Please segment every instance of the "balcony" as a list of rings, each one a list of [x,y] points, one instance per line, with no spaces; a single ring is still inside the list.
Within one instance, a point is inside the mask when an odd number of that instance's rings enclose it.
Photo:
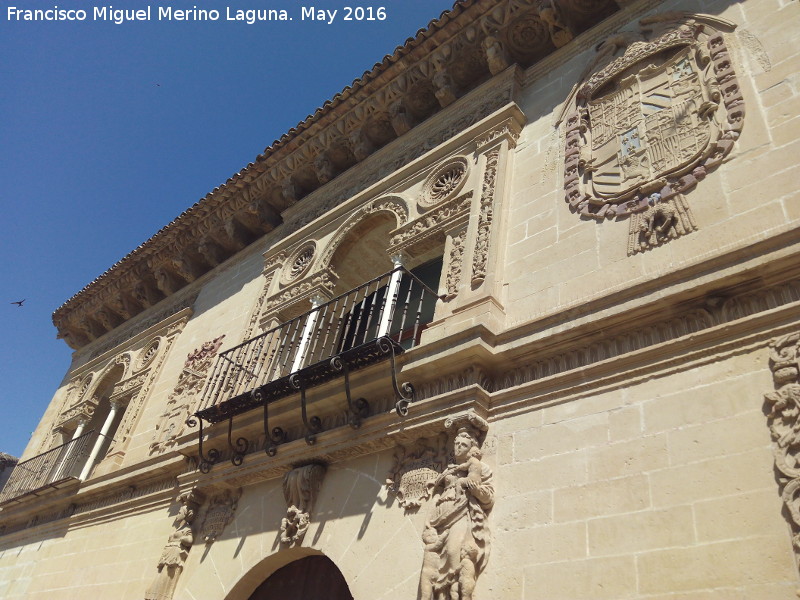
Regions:
[[[207,457],[203,453],[203,421],[212,424],[230,420],[228,441],[232,451],[234,464],[240,464],[247,447],[241,437],[234,446],[230,437],[230,425],[235,416],[263,406],[265,435],[274,442],[267,451],[273,456],[282,433],[268,428],[268,405],[282,398],[299,393],[302,420],[305,426],[307,443],[313,444],[322,427],[319,419],[307,415],[305,390],[336,378],[343,378],[350,424],[357,428],[370,411],[366,401],[352,398],[349,376],[351,372],[385,361],[389,361],[391,381],[397,400],[396,412],[403,417],[413,396],[413,388],[410,383],[398,384],[395,358],[418,344],[422,332],[432,319],[438,295],[416,275],[401,266],[327,302],[315,298],[310,311],[224,352],[218,356],[201,399],[200,408],[188,422],[192,427],[199,423],[201,470],[207,471],[220,454],[212,449]]]
[[[17,464],[8,480],[0,493],[0,505],[15,501],[19,501],[28,496],[38,496],[49,490],[62,487],[73,481],[79,481],[79,477],[97,437],[95,431],[90,431],[44,453]]]

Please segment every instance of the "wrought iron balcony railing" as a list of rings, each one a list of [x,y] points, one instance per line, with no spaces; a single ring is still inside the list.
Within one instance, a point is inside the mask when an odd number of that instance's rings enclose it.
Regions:
[[[90,431],[70,441],[32,458],[17,464],[5,485],[0,493],[0,504],[31,494],[35,495],[48,488],[55,488],[69,480],[77,480],[97,437],[94,431]]]
[[[224,352],[218,356],[203,394],[199,411],[189,421],[190,425],[200,424],[201,467],[209,468],[216,456],[204,457],[202,450],[202,421],[217,423],[263,405],[265,433],[273,441],[268,452],[273,455],[282,435],[268,428],[267,405],[279,398],[300,393],[303,422],[307,430],[306,441],[311,444],[321,429],[318,419],[307,417],[304,390],[338,377],[344,378],[351,425],[356,428],[369,411],[363,400],[353,401],[350,395],[349,372],[386,360],[390,360],[392,383],[397,399],[397,413],[404,415],[413,396],[413,387],[409,384],[398,385],[394,357],[418,344],[421,332],[432,319],[438,295],[417,277],[403,267],[399,267],[325,303],[316,302],[310,311]],[[239,460],[246,451],[245,441],[241,437],[235,446],[231,441],[229,428],[229,443],[235,458]]]

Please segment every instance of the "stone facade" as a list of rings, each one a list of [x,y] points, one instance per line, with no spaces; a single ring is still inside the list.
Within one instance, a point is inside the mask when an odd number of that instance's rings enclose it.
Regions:
[[[792,41],[800,16],[799,3],[781,0],[722,1],[489,0],[458,2],[450,12],[229,181],[59,308],[53,321],[76,354],[16,470],[39,464],[34,483],[0,495],[0,596],[10,600],[85,597],[247,600],[274,572],[305,557],[324,555],[339,569],[354,599],[529,599],[754,600],[798,597],[799,468],[800,196],[796,186],[800,125],[800,53]],[[247,388],[260,364],[235,348],[288,322],[312,323],[313,310],[391,270],[394,260],[412,270],[441,263],[430,316],[424,327],[395,334],[402,351],[350,373],[340,359],[314,388],[288,376],[289,391],[266,404],[265,388],[247,396],[252,408],[212,422],[196,415]],[[376,306],[385,291],[375,291],[361,306]],[[109,443],[83,437],[104,428]],[[86,453],[67,451],[86,438]]]

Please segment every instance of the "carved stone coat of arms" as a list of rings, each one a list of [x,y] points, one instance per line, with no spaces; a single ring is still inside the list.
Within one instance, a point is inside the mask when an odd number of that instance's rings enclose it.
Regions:
[[[691,213],[683,196],[730,152],[741,131],[744,112],[743,101],[722,34],[711,25],[724,23],[709,16],[672,14],[651,17],[641,22],[642,32],[617,34],[602,44],[571,99],[566,120],[564,197],[574,212],[597,219],[631,216],[629,253],[641,251],[696,229]]]

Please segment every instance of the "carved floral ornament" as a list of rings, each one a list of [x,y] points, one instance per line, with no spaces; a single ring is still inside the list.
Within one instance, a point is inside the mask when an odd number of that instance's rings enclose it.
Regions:
[[[286,261],[280,280],[281,285],[288,285],[304,277],[309,271],[313,263],[316,253],[316,247],[315,242],[311,241],[301,245]]]
[[[743,128],[744,104],[723,35],[715,27],[727,25],[720,20],[702,15],[677,15],[673,13],[641,20],[641,33],[629,32],[614,35],[599,46],[598,54],[565,107],[566,115],[565,165],[564,178],[565,199],[575,213],[598,220],[631,217],[629,253],[646,250],[696,229],[685,195],[730,153]]]
[[[786,507],[792,534],[792,538],[796,565],[800,566],[800,333],[795,333],[779,338],[770,346],[770,364],[776,389],[765,394],[765,404],[768,410],[768,422],[773,442],[773,450],[778,481],[780,486],[782,499]]]
[[[419,202],[421,208],[428,208],[455,197],[461,190],[468,179],[469,163],[465,157],[457,157],[448,161],[443,165],[433,171],[424,182]]]

